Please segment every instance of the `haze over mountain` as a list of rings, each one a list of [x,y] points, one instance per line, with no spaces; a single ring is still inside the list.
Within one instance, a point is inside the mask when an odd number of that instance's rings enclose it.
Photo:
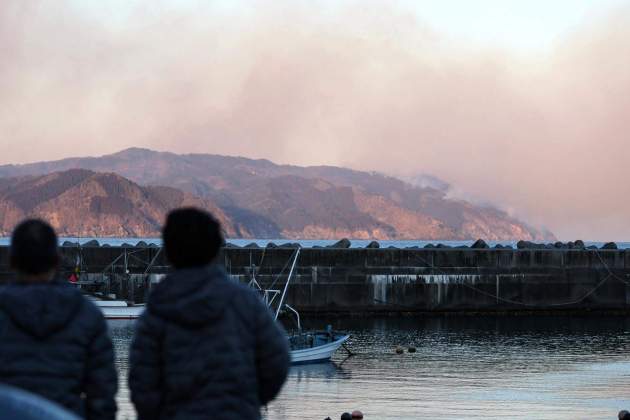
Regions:
[[[0,5],[0,164],[59,159],[72,155],[95,156],[137,146],[180,153],[207,153],[264,158],[277,162],[304,165],[325,164],[410,177],[425,171],[457,187],[451,194],[466,200],[495,203],[516,217],[549,228],[564,239],[623,240],[630,238],[630,195],[624,180],[630,177],[628,134],[630,127],[630,2],[626,0],[478,0],[377,0],[297,1],[293,0],[169,1],[1,0]]]
[[[432,182],[415,186],[393,177],[330,166],[303,167],[287,165],[277,165],[269,161],[205,154],[177,154],[132,148],[114,154],[97,157],[74,158],[21,165],[0,165],[0,177],[23,177],[19,180],[0,180],[0,230],[8,231],[18,218],[27,215],[39,215],[55,222],[63,234],[142,236],[157,234],[164,214],[168,209],[181,204],[197,205],[218,213],[230,236],[269,238],[279,237],[328,239],[340,237],[390,239],[472,239],[481,237],[490,240],[524,239],[529,240],[554,239],[551,233],[533,228],[495,208],[478,206],[462,200],[450,199],[439,180],[427,177]],[[65,219],[60,219],[61,215],[72,215]],[[41,194],[37,201],[32,197]],[[107,173],[100,174],[85,170]]]
[[[38,217],[48,220],[62,236],[153,236],[159,233],[166,214],[169,210],[182,205],[202,207],[212,212],[221,222],[227,234],[233,236],[249,235],[247,231],[240,231],[220,209],[209,202],[179,190],[168,187],[142,187],[116,174],[110,173],[98,173],[81,169],[73,169],[62,172],[57,172],[45,175],[16,178],[0,178],[0,235],[7,236],[16,224],[26,217]]]

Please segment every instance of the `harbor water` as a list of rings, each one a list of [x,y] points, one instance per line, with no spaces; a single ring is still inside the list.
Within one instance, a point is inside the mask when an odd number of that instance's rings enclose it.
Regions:
[[[338,419],[342,412],[360,409],[368,420],[437,418],[444,419],[597,419],[616,418],[617,411],[630,407],[630,316],[556,316],[381,318],[348,318],[331,321],[334,328],[348,331],[352,335],[349,346],[356,355],[349,357],[340,349],[331,363],[294,366],[280,396],[263,411],[263,419]],[[118,396],[120,419],[135,419],[126,384],[128,351],[133,331],[133,321],[110,321],[110,328],[116,347],[121,389]],[[321,320],[307,320],[303,323],[314,328],[322,328]],[[404,354],[395,354],[396,345],[405,348]],[[417,348],[415,353],[407,352],[410,346]]]

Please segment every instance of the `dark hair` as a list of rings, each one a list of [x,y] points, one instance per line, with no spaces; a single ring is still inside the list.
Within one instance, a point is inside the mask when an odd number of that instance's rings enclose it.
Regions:
[[[352,418],[350,413],[346,412],[341,415],[341,420],[351,420]]]
[[[164,247],[167,258],[174,267],[179,268],[195,267],[209,264],[215,258],[224,242],[219,222],[208,212],[194,208],[182,208],[171,211],[168,215],[162,234]]]
[[[28,274],[40,274],[48,272],[56,268],[60,261],[57,245],[57,236],[51,226],[47,223],[41,220],[35,219],[31,219],[22,222],[15,228],[12,234],[9,256],[12,268],[20,272]]]

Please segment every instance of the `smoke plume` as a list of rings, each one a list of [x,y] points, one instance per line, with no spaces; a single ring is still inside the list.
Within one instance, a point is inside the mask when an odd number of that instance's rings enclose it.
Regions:
[[[408,177],[420,173],[434,174],[481,201],[491,201],[534,224],[545,225],[563,239],[630,239],[630,45],[630,7],[581,25],[545,53],[516,56],[499,49],[483,49],[444,36],[408,13],[385,7],[386,2],[348,2],[336,8],[327,3],[316,9],[311,2],[250,2],[237,9],[209,5],[189,9],[170,7],[164,2],[138,2],[127,14],[93,13],[80,8],[80,2],[4,0],[0,7],[0,163],[12,163],[108,153],[132,146],[179,152],[203,152],[266,158],[282,163],[343,165]]]

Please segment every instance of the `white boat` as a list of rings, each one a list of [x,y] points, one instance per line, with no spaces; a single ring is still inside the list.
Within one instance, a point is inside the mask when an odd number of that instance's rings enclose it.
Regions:
[[[138,318],[145,308],[145,305],[140,304],[130,305],[125,301],[117,300],[107,300],[91,299],[94,304],[99,307],[106,319],[134,319]]]
[[[297,311],[285,302],[286,293],[300,253],[299,247],[295,253],[288,276],[287,280],[282,291],[273,289],[263,289],[253,275],[249,285],[260,293],[263,301],[275,313],[274,318],[277,322],[280,312],[284,310],[292,314],[296,317],[298,332],[288,335],[290,348],[291,362],[293,364],[315,363],[329,361],[334,353],[348,340],[349,335],[333,331],[329,325],[325,331],[303,331],[301,328],[300,317]],[[275,301],[279,296],[277,304]]]
[[[289,336],[289,340],[291,348],[291,363],[296,364],[326,362],[330,360],[333,355],[343,344],[350,336],[324,332],[307,333]],[[306,343],[302,342],[301,337],[305,338]],[[310,340],[312,344],[307,344]]]

